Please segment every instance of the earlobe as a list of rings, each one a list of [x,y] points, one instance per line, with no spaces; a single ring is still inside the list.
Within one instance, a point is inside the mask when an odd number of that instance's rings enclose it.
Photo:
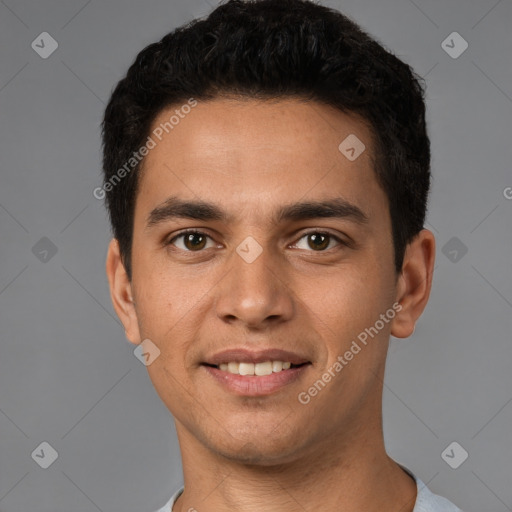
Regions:
[[[398,280],[396,301],[401,305],[401,310],[394,318],[391,327],[391,333],[394,337],[401,338],[409,337],[414,331],[416,323],[427,305],[431,289],[435,256],[435,238],[431,231],[423,228],[407,246],[401,273]]]
[[[112,239],[109,245],[106,261],[106,272],[109,283],[110,293],[113,306],[124,327],[126,336],[129,341],[135,344],[139,344],[141,340],[134,300],[132,294],[132,286],[127,274],[122,260],[118,240]]]

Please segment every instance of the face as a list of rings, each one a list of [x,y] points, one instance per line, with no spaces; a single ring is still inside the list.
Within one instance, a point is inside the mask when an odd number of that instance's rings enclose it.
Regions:
[[[276,463],[319,449],[329,440],[354,432],[379,428],[383,371],[389,336],[400,320],[397,303],[406,290],[395,272],[388,201],[372,170],[370,129],[360,120],[323,105],[290,99],[271,102],[219,99],[200,103],[151,149],[145,159],[136,201],[132,253],[132,281],[127,281],[114,241],[110,248],[108,265],[115,306],[133,344],[149,338],[161,353],[147,368],[156,391],[176,419],[178,436],[192,438],[212,452],[237,460]],[[241,360],[235,353],[215,361],[215,354],[228,349],[245,349],[251,354],[270,349],[286,350],[306,364],[266,376],[236,376],[207,364]],[[366,146],[356,160],[338,147],[352,133]],[[153,129],[169,120],[175,107],[163,112],[155,119]],[[208,207],[186,207],[183,203],[208,203]],[[261,359],[279,360],[279,355]]]

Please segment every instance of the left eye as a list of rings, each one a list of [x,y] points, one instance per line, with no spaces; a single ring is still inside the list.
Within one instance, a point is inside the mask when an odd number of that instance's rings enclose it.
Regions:
[[[342,243],[340,239],[329,233],[325,232],[310,232],[305,234],[298,240],[307,239],[307,245],[315,251],[323,251],[328,248],[329,248],[330,242],[333,239],[338,242],[338,244]],[[298,243],[296,246],[298,247]]]
[[[212,238],[205,233],[198,231],[187,231],[179,234],[170,240],[169,244],[174,245],[179,249],[191,252],[197,252],[203,249],[207,248],[207,240]],[[307,243],[308,247],[299,247],[298,243],[292,247],[294,247],[301,249],[311,249],[321,252],[329,248],[333,239],[339,244],[343,243],[339,238],[327,232],[323,232],[313,231],[314,232],[305,233],[299,240],[307,239]],[[178,239],[182,241],[182,247],[175,243]]]

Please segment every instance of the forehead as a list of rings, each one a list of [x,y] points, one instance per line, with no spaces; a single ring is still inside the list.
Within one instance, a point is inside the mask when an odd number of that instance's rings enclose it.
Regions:
[[[385,205],[385,198],[377,182],[373,169],[373,149],[372,132],[364,120],[319,103],[288,99],[267,101],[253,100],[216,99],[198,103],[194,108],[180,110],[180,105],[175,105],[162,111],[154,120],[150,134],[155,144],[143,161],[137,201],[141,206],[149,208],[171,196],[179,195],[191,199],[206,199],[230,206],[239,211],[258,206],[259,211],[267,201],[272,204],[339,195],[352,202],[368,213]]]

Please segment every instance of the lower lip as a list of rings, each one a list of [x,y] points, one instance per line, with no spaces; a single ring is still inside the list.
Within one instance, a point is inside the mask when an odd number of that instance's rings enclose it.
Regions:
[[[292,368],[264,376],[244,376],[227,372],[215,367],[205,365],[201,365],[205,370],[219,382],[227,390],[235,394],[243,396],[262,396],[270,394],[279,390],[300,378],[311,364],[309,363],[301,366]]]

